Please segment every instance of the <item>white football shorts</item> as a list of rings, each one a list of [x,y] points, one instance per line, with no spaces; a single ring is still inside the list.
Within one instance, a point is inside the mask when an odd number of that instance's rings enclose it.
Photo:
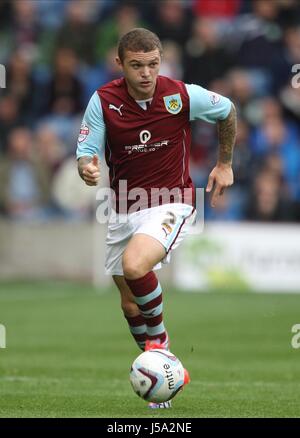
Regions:
[[[196,217],[196,212],[195,208],[187,204],[177,203],[170,203],[128,214],[118,214],[113,210],[108,224],[108,231],[106,241],[106,250],[105,273],[108,275],[123,275],[122,262],[122,257],[125,249],[130,239],[136,234],[146,234],[156,239],[165,247],[166,255],[162,263],[169,263],[170,259],[171,251],[178,247],[178,246],[187,234]],[[154,267],[155,270],[161,268],[161,262]]]

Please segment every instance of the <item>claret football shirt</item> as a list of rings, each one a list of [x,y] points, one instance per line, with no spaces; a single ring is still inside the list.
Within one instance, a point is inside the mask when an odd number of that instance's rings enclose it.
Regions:
[[[105,158],[109,168],[110,184],[116,195],[117,202],[125,199],[130,191],[143,188],[150,195],[151,189],[158,188],[177,189],[181,191],[188,188],[193,189],[193,184],[189,174],[189,162],[191,139],[191,120],[202,120],[212,123],[227,118],[231,108],[231,101],[227,98],[194,84],[188,84],[162,76],[158,76],[156,88],[153,98],[147,102],[147,109],[129,95],[124,78],[113,81],[99,88],[92,96],[84,114],[77,145],[77,158],[85,156],[101,155],[101,149],[105,154]],[[120,191],[120,181],[126,181],[126,193]],[[145,209],[151,205],[144,205]]]

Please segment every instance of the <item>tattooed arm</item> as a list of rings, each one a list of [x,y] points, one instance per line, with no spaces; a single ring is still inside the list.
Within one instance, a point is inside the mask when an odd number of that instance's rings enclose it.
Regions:
[[[223,194],[225,188],[231,186],[233,183],[232,158],[236,135],[236,125],[237,123],[236,110],[233,104],[232,104],[230,112],[226,119],[222,120],[218,120],[217,124],[219,145],[219,150],[217,163],[211,173],[210,173],[206,190],[208,192],[214,191],[211,200],[211,206],[215,208],[218,197]]]
[[[236,121],[237,119],[236,114],[236,110],[233,104],[232,104],[230,113],[227,118],[223,120],[219,120],[217,123],[219,144],[219,152],[218,163],[232,165],[232,160],[233,151],[236,135]]]

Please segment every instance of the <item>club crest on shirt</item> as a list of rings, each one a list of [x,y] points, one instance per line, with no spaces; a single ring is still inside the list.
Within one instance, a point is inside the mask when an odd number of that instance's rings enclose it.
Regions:
[[[168,112],[172,114],[177,114],[181,111],[182,107],[182,102],[180,93],[172,95],[163,97],[165,106]]]

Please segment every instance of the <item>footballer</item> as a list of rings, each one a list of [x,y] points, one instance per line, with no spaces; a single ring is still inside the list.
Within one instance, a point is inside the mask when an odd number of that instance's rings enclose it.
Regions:
[[[100,179],[100,155],[103,150],[109,168],[110,186],[114,194],[112,210],[113,220],[109,220],[106,244],[106,274],[111,275],[121,294],[121,306],[131,332],[138,346],[143,350],[154,348],[169,349],[169,338],[163,320],[162,288],[154,271],[169,261],[172,252],[187,234],[195,218],[195,191],[189,172],[189,160],[191,141],[191,121],[200,119],[217,125],[219,147],[217,162],[209,176],[206,192],[212,192],[211,203],[214,207],[225,189],[233,184],[232,158],[236,132],[236,111],[232,102],[227,98],[194,84],[189,84],[159,75],[162,56],[162,46],[158,36],[146,29],[137,28],[128,32],[120,39],[116,61],[123,73],[123,77],[102,86],[92,95],[84,115],[77,145],[78,170],[81,177],[88,186],[96,186]],[[171,402],[149,404],[154,408],[167,408],[171,406]],[[186,383],[190,380],[186,371]]]

